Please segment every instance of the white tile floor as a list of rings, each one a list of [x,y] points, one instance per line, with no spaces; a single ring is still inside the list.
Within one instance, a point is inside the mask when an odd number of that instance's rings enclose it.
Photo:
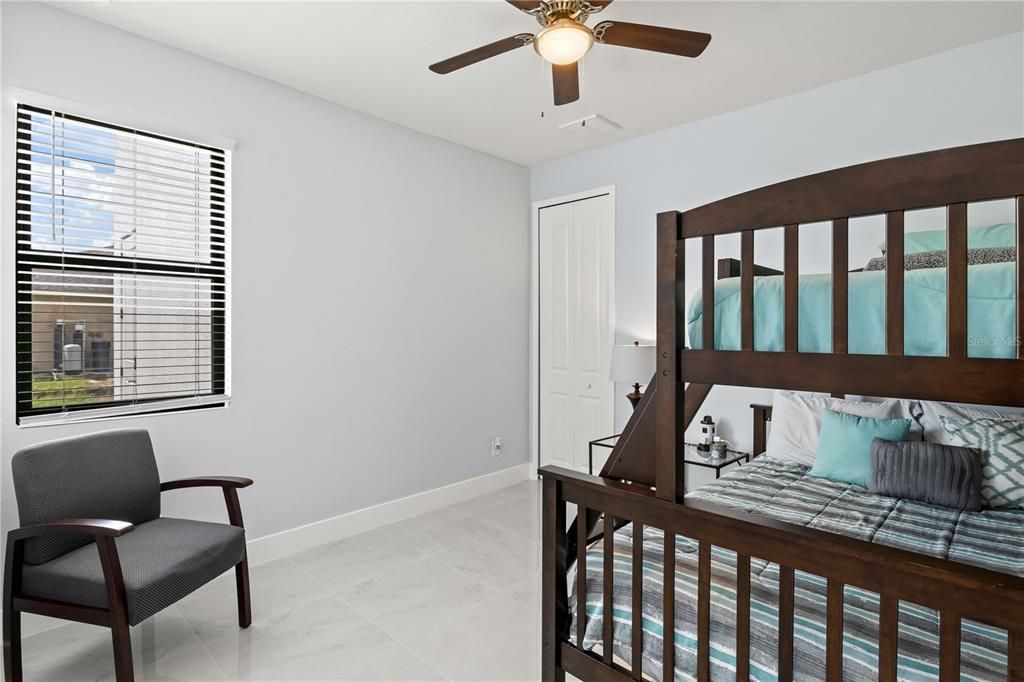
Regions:
[[[539,677],[540,627],[540,486],[531,481],[395,524],[252,568],[253,625],[247,631],[237,628],[233,572],[226,575],[132,630],[138,680],[533,680]],[[98,627],[70,624],[26,638],[24,645],[25,681],[50,680],[84,681],[114,679],[109,631]]]

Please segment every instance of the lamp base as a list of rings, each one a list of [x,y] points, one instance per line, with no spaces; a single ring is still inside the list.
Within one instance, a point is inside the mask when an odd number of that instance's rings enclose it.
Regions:
[[[633,384],[634,391],[626,395],[631,404],[634,411],[642,398],[642,394],[640,391],[640,383]]]

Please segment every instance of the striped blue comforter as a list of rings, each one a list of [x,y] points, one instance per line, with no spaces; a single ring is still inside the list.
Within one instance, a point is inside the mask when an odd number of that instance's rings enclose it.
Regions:
[[[1024,575],[1024,510],[963,512],[869,494],[865,489],[808,476],[806,467],[763,456],[687,496],[815,528],[1013,574]],[[751,568],[751,679],[776,680],[778,566],[754,559]],[[712,679],[733,680],[735,672],[735,554],[715,547],[712,552],[711,639]],[[824,680],[825,582],[820,576],[796,573],[795,674],[801,680]],[[878,596],[849,586],[845,592],[844,639],[844,680],[876,680]],[[676,549],[675,679],[694,679],[696,666],[697,545],[679,536]],[[900,680],[937,680],[938,616],[934,611],[902,602],[900,610],[899,673]],[[643,600],[643,667],[647,676],[661,681],[662,621],[661,615],[663,531],[647,528],[644,533]],[[1006,680],[1006,632],[967,621],[963,623],[962,680]],[[613,654],[622,661],[631,661],[632,525],[615,532],[613,596],[614,637]],[[585,650],[602,650],[603,605],[603,548],[601,541],[588,548]],[[572,579],[572,607],[575,622],[575,583]]]

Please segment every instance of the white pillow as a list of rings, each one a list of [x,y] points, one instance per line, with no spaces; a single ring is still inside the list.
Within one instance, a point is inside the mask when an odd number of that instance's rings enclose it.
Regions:
[[[829,397],[818,397],[785,391],[776,391],[773,398],[771,426],[766,446],[766,455],[808,466],[813,466],[818,448],[823,410],[827,409],[853,415],[881,419],[894,418],[899,410],[899,401],[872,402],[852,401]]]
[[[941,443],[951,445],[961,445],[961,441],[945,430],[940,418],[945,417],[956,419],[994,418],[999,419],[1022,419],[1022,413],[1011,413],[956,404],[930,401],[920,401],[920,416],[918,420],[924,430],[924,441]]]

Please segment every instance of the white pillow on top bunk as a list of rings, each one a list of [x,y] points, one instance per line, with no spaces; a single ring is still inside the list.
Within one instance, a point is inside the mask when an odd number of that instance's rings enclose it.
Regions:
[[[814,464],[818,447],[822,421],[822,414],[825,409],[852,415],[880,419],[889,419],[899,416],[900,404],[897,400],[878,402],[855,401],[829,397],[822,397],[785,391],[776,391],[773,398],[771,425],[766,445],[766,455],[783,460],[790,461],[807,466]]]

